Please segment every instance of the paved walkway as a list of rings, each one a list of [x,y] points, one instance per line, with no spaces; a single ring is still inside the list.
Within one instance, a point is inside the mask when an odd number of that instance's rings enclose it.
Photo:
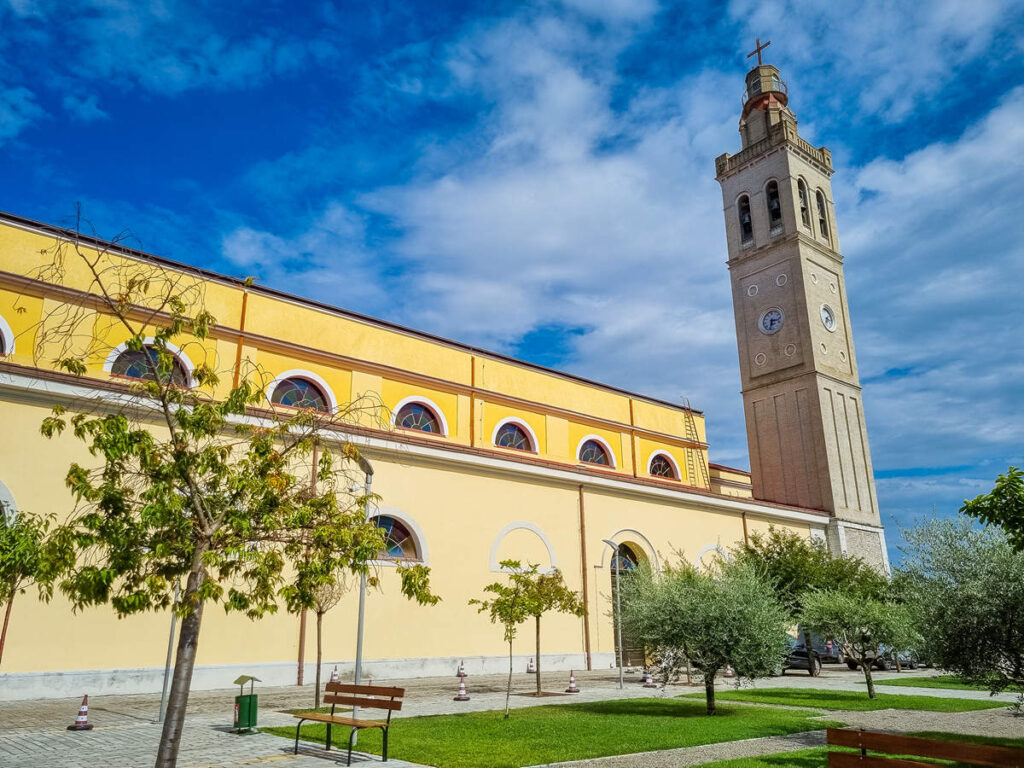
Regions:
[[[154,722],[159,706],[158,695],[107,696],[90,697],[89,718],[96,728],[89,732],[68,732],[65,727],[74,720],[80,700],[41,700],[0,703],[0,767],[18,768],[142,768],[152,763],[162,726]],[[237,735],[229,731],[235,688],[192,693],[179,761],[180,768],[208,768],[272,763],[287,768],[322,768],[344,762],[344,753],[328,752],[314,745],[300,746],[300,755],[292,756],[290,741],[269,734]],[[822,732],[808,733],[566,763],[574,768],[675,768],[723,759],[801,749],[821,743]],[[844,712],[838,719],[858,727],[913,731],[931,730],[998,735],[1020,735],[1021,723],[1003,710],[962,713],[926,713],[886,710],[878,712]],[[408,689],[401,717],[499,709],[504,706],[504,675],[467,677],[470,702],[452,701],[458,684],[454,677],[391,681]],[[681,694],[691,690],[683,686],[670,688],[667,693],[641,687],[638,675],[627,675],[624,690],[619,689],[616,671],[578,672],[581,694],[538,698],[513,694],[511,706],[519,707]],[[295,720],[281,710],[312,707],[313,688],[289,686],[260,688],[260,726],[293,725]],[[863,691],[862,675],[828,667],[825,674],[815,680],[799,673],[757,682],[758,687],[805,687]],[[883,687],[885,692],[987,699],[987,693],[906,687]],[[564,673],[552,672],[544,675],[546,691],[561,691],[565,686]],[[532,691],[533,676],[515,675],[515,692],[522,694]],[[928,675],[923,672],[879,673],[879,679]],[[376,756],[357,755],[352,762],[380,762]],[[408,768],[414,764],[391,759],[389,765]],[[999,700],[1011,701],[1014,697],[1008,693]]]

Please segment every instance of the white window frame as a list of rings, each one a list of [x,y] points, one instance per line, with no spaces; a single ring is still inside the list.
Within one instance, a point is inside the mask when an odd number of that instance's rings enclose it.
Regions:
[[[397,422],[398,415],[404,406],[411,404],[419,404],[427,408],[434,414],[438,421],[441,429],[440,435],[445,437],[449,436],[449,429],[447,421],[443,411],[438,405],[428,398],[417,395],[413,395],[405,398],[397,403],[391,412],[391,420],[393,428],[400,428]],[[430,435],[435,433],[423,432],[423,434]]]
[[[516,417],[505,417],[498,422],[492,432],[491,444],[496,447],[512,451],[517,450],[497,445],[497,439],[498,433],[503,426],[507,424],[512,423],[522,428],[527,434],[531,442],[531,446],[528,452],[539,453],[539,441],[532,427],[526,422],[520,418]]]
[[[386,506],[374,508],[369,520],[382,516],[392,517],[405,525],[415,541],[417,550],[420,556],[418,560],[378,559],[370,561],[370,565],[385,567],[396,567],[409,564],[416,564],[429,565],[429,552],[423,531],[413,518],[398,508]]]
[[[187,378],[187,387],[192,388],[196,386],[194,376],[195,366],[185,352],[178,346],[169,342],[165,342],[167,351],[172,353],[185,370]],[[111,374],[113,365],[121,354],[129,350],[129,345],[127,341],[112,349],[104,362],[103,369],[106,373]],[[143,341],[143,348],[155,345],[155,337],[146,337]]]
[[[15,338],[12,329],[4,317],[0,314],[0,336],[3,340],[3,345],[4,355],[9,356],[14,354],[15,350]]]
[[[610,463],[607,467],[612,469],[617,468],[617,461],[615,453],[611,446],[605,438],[595,434],[590,434],[583,437],[578,443],[576,450],[576,460],[581,464],[588,466],[601,467],[602,465],[582,461],[581,456],[582,449],[585,443],[592,440],[602,445],[609,457]]]
[[[682,473],[679,465],[675,458],[668,452],[662,449],[657,449],[650,454],[647,464],[647,474],[658,479],[666,479],[682,481]],[[674,477],[668,478],[658,475],[653,475],[651,468],[654,458],[660,456],[665,458],[672,467],[675,473]]]
[[[338,403],[331,388],[323,378],[314,372],[304,369],[290,369],[276,376],[266,388],[266,400],[272,405],[276,405],[272,399],[273,394],[277,387],[286,380],[292,378],[302,378],[307,379],[317,385],[327,400],[329,413],[334,415],[338,410]]]

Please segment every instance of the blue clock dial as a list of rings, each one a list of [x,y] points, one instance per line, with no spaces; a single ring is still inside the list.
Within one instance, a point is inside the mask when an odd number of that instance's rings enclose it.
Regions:
[[[762,333],[769,334],[774,334],[780,330],[784,321],[784,315],[781,309],[777,308],[770,308],[761,315],[759,322],[759,327]]]

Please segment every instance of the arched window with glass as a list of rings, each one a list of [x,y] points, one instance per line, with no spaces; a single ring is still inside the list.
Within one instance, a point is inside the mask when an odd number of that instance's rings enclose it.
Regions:
[[[612,614],[616,656],[619,657],[619,641],[621,635],[621,657],[624,665],[631,666],[644,664],[647,656],[641,639],[635,636],[631,627],[624,625],[620,633],[619,628],[619,619],[618,612],[613,609]],[[611,588],[611,604],[615,606],[618,598],[619,580],[620,575],[628,578],[627,574],[639,565],[639,558],[634,550],[628,545],[624,543],[618,545],[610,564]]]
[[[659,452],[653,455],[650,460],[648,470],[650,475],[657,477],[668,479],[680,479],[678,470],[674,462],[664,453]]]
[[[610,452],[606,446],[596,439],[587,439],[579,447],[578,456],[579,462],[604,466],[613,466],[613,461],[611,457]]]
[[[278,405],[296,408],[306,408],[327,413],[331,411],[327,396],[320,386],[308,379],[295,376],[278,381],[271,394],[271,402]]]
[[[821,236],[828,240],[829,236],[828,217],[825,196],[820,189],[816,191],[816,199],[819,228]]]
[[[379,515],[373,518],[373,522],[385,532],[385,546],[378,556],[379,560],[422,562],[422,557],[415,538],[407,526],[401,521],[389,515]]]
[[[809,200],[807,187],[803,179],[798,179],[798,193],[801,221],[804,227],[810,230],[811,226]]]
[[[178,357],[172,351],[167,351],[161,360],[160,352],[152,344],[144,346],[141,350],[124,349],[119,353],[110,366],[110,374],[146,381],[159,381],[163,383],[170,383],[177,387],[187,388],[190,384],[190,378],[187,369]]]
[[[495,433],[494,444],[499,447],[524,451],[534,451],[535,449],[533,442],[528,432],[520,423],[509,421],[501,425]]]
[[[438,416],[433,409],[421,402],[409,402],[400,407],[395,416],[395,425],[399,428],[436,434],[445,434]]]
[[[753,243],[753,230],[750,203],[747,195],[742,195],[737,202],[737,210],[740,228],[741,242],[742,246],[747,246]]]
[[[765,190],[767,211],[769,220],[770,234],[775,235],[781,233],[783,229],[783,220],[778,182],[773,180],[767,183]]]

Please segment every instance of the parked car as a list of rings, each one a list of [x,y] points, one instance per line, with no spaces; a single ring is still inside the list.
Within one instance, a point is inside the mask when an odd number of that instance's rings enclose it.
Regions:
[[[874,658],[874,654],[870,654],[868,658],[873,658],[873,664],[874,668],[884,671],[896,668],[896,659],[899,658],[900,669],[914,669],[919,666],[924,667],[929,665],[921,660],[917,652],[912,650],[897,652],[887,646],[880,646],[880,653],[878,658]],[[855,661],[847,660],[848,669],[854,670],[860,667]]]
[[[782,674],[791,669],[802,671],[806,673],[808,670],[808,656],[805,644],[799,644],[792,647],[786,657],[783,665]],[[820,656],[816,656],[814,662],[814,668],[812,673],[815,677],[820,674],[822,667],[822,660]]]

